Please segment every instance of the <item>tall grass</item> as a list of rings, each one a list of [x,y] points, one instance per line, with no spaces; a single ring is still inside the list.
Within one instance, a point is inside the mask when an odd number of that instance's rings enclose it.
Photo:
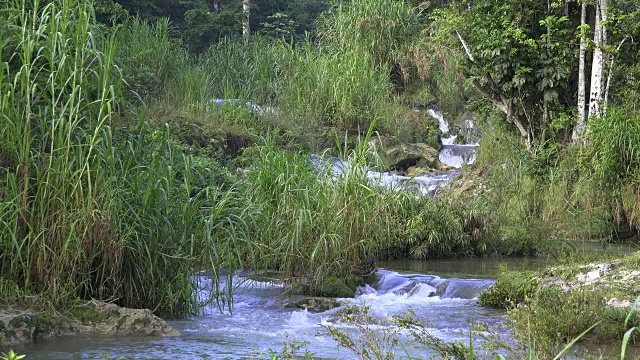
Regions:
[[[369,168],[375,159],[369,151],[368,140],[372,133],[371,127],[367,136],[360,139],[354,148],[341,147],[342,170],[336,173],[332,162],[313,165],[307,152],[295,153],[278,150],[271,140],[250,150],[252,164],[242,191],[246,196],[247,208],[255,209],[253,238],[260,268],[282,270],[287,277],[309,279],[316,285],[320,284],[329,276],[343,276],[361,272],[370,258],[386,258],[409,257],[426,259],[464,253],[471,254],[481,251],[472,240],[459,213],[435,199],[417,197],[413,191],[392,190],[379,187],[370,180]]]
[[[165,87],[173,81],[177,75],[189,62],[189,55],[182,47],[180,43],[172,37],[172,29],[168,19],[160,19],[154,23],[138,18],[125,18],[123,23],[114,28],[117,45],[115,52],[115,60],[127,84],[127,90],[131,91],[141,100],[147,101],[161,97],[164,93]]]
[[[381,1],[355,0],[337,7],[324,18],[321,35],[316,43],[308,39],[297,43],[288,43],[257,36],[247,40],[225,39],[215,44],[201,56],[190,58],[186,61],[176,60],[177,70],[165,84],[166,93],[159,96],[163,107],[179,111],[187,107],[196,107],[197,113],[189,116],[225,124],[216,115],[217,107],[208,108],[200,104],[214,98],[236,98],[278,108],[281,119],[290,119],[288,126],[335,126],[340,128],[365,131],[373,120],[393,120],[393,110],[391,67],[403,56],[408,59],[408,45],[418,32],[417,12],[406,3],[390,0]],[[149,30],[139,27],[140,21],[134,20],[124,26],[135,35],[131,39],[148,39]],[[160,70],[165,69],[165,52],[158,50],[158,46],[150,46],[149,54],[159,52]],[[155,39],[165,44],[166,24],[158,24],[159,35]],[[137,73],[139,66],[134,63],[147,52],[127,56]],[[123,39],[124,43],[135,45],[138,41]],[[138,77],[146,77],[144,69]],[[156,75],[153,79],[163,79]]]
[[[403,193],[384,193],[381,189],[370,186],[366,176],[365,153],[361,150],[367,146],[362,145],[347,153],[348,169],[334,178],[329,167],[319,174],[306,153],[286,153],[275,149],[271,143],[254,148],[255,161],[248,177],[246,191],[250,207],[256,209],[255,242],[259,244],[260,264],[265,267],[283,271],[288,276],[309,278],[316,283],[321,283],[328,275],[345,275],[359,272],[357,267],[383,245],[402,236],[404,230],[402,213],[409,194]]]
[[[102,32],[95,26],[91,7],[82,1],[55,1],[42,4],[38,1],[16,0],[3,3],[1,10],[16,31],[7,42],[9,57],[0,59],[0,141],[3,175],[0,200],[0,265],[3,281],[16,284],[27,293],[42,294],[56,306],[77,298],[112,300],[126,306],[151,308],[161,315],[175,316],[198,310],[196,284],[191,277],[199,268],[218,275],[221,265],[231,268],[239,262],[232,255],[216,247],[217,237],[246,238],[245,224],[235,213],[240,211],[231,200],[236,193],[221,193],[214,187],[196,187],[195,182],[204,175],[194,173],[193,158],[178,152],[169,140],[168,129],[153,132],[146,123],[143,112],[139,114],[133,133],[112,127],[124,106],[122,73],[114,64],[119,34]]]
[[[381,71],[389,72],[392,65],[405,55],[408,46],[420,32],[418,12],[405,1],[351,0],[343,2],[338,2],[336,6],[323,16],[318,25],[318,32],[322,45],[335,52],[354,52],[360,55],[370,56]]]

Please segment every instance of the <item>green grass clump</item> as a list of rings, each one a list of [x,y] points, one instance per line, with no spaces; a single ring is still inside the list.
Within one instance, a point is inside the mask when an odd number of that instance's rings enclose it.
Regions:
[[[637,320],[634,316],[626,325],[627,309],[615,309],[606,305],[607,297],[606,290],[583,290],[577,289],[567,292],[555,287],[542,289],[528,304],[510,310],[509,314],[519,339],[525,341],[530,338],[536,343],[536,348],[551,352],[578,336],[582,331],[597,323],[590,335],[597,341],[608,341],[621,339],[628,328],[637,324]]]
[[[502,271],[495,284],[480,295],[480,304],[501,308],[513,308],[531,298],[535,295],[538,285],[538,281],[535,277],[535,273],[526,271],[518,272],[508,271],[510,272]]]
[[[330,275],[343,276],[355,272],[359,262],[375,254],[377,250],[401,237],[405,218],[402,214],[406,200],[411,195],[402,192],[390,193],[369,184],[366,175],[367,163],[366,142],[362,142],[356,149],[346,153],[345,159],[350,165],[343,173],[334,178],[329,167],[323,170],[315,168],[311,162],[309,154],[286,152],[275,149],[272,142],[251,149],[252,164],[242,192],[246,195],[247,207],[254,210],[254,237],[259,267],[283,271],[289,277],[304,276],[319,284]]]

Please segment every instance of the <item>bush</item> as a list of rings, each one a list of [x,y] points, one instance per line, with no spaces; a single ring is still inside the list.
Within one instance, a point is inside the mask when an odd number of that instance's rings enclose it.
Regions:
[[[503,268],[500,274],[494,285],[480,295],[480,303],[484,305],[500,308],[513,308],[533,297],[540,281],[535,278],[535,273],[527,271],[507,271]]]

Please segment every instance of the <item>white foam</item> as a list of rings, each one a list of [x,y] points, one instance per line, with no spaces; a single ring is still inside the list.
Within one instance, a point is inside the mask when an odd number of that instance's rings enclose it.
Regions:
[[[310,319],[309,314],[306,309],[301,311],[295,311],[291,313],[291,317],[287,321],[287,326],[291,328],[298,328],[296,329],[305,328],[309,328],[314,327],[318,324]]]
[[[451,135],[453,136],[445,137],[441,137],[441,141],[443,145],[450,145],[454,144],[457,137],[457,135]]]
[[[439,121],[439,127],[442,132],[446,134],[449,132],[449,124],[448,122],[443,116],[440,112],[434,109],[429,109],[427,112],[428,114]]]

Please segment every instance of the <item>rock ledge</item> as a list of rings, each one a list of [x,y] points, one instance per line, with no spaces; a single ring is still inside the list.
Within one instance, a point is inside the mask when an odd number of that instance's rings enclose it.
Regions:
[[[74,318],[62,315],[36,311],[14,307],[0,307],[0,345],[4,346],[29,343],[62,336],[81,335],[124,336],[151,336],[158,337],[179,336],[180,334],[163,320],[155,315],[148,309],[136,309],[124,308],[117,305],[94,300],[73,308]]]

